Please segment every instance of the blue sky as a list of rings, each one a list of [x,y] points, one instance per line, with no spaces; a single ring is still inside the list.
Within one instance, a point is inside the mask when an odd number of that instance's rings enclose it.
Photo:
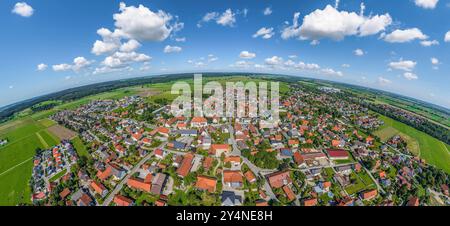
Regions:
[[[0,57],[1,61],[0,74],[0,106],[67,88],[103,81],[148,75],[178,72],[217,71],[233,71],[278,73],[325,79],[376,88],[414,97],[450,108],[450,32],[449,22],[450,0],[409,0],[395,1],[365,0],[318,1],[314,0],[284,1],[255,0],[251,1],[184,1],[150,0],[132,1],[28,0],[24,2],[4,0],[0,2],[0,24],[2,28]]]

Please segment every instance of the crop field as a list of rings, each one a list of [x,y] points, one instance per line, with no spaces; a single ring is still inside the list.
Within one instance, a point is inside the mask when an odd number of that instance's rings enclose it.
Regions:
[[[425,133],[411,127],[407,125],[384,116],[379,117],[386,123],[374,134],[386,134],[386,131],[398,131],[398,134],[403,134],[408,136],[409,141],[413,146],[418,144],[419,150],[415,152],[420,153],[420,157],[425,160],[430,164],[442,169],[448,173],[450,173],[450,146],[439,140]],[[418,142],[415,144],[411,142]]]
[[[5,124],[0,127],[0,137],[4,138],[8,138],[9,141],[7,145],[0,147],[0,205],[14,205],[20,203],[30,203],[30,189],[28,185],[28,182],[31,176],[32,164],[32,159],[35,154],[35,150],[38,148],[44,149],[50,147],[59,143],[59,139],[49,133],[46,126],[53,124],[51,120],[37,121],[33,120],[30,116],[26,118],[13,121],[9,124]]]
[[[69,140],[73,138],[77,135],[77,133],[66,128],[62,126],[58,125],[54,125],[48,128],[48,129],[52,134],[56,136],[61,140]]]

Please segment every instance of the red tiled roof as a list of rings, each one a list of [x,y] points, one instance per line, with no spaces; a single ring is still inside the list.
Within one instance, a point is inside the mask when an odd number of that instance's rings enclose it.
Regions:
[[[114,203],[118,206],[128,206],[132,205],[133,201],[130,199],[124,196],[120,195],[115,195],[114,199],[113,200]]]
[[[317,199],[315,198],[311,199],[309,199],[303,200],[304,207],[305,206],[313,206],[317,205]]]
[[[349,153],[348,152],[344,150],[328,149],[327,152],[330,157],[340,158],[345,157],[349,157]]]
[[[243,177],[240,171],[225,170],[224,172],[223,170],[224,183],[242,183],[243,181]]]
[[[110,166],[108,166],[103,172],[99,170],[97,173],[97,177],[101,180],[103,181],[109,178],[112,174],[112,170]]]
[[[202,190],[206,190],[212,193],[215,192],[217,182],[215,178],[213,178],[205,176],[197,176],[197,181],[195,185],[195,187]]]
[[[194,158],[194,155],[190,153],[189,153],[184,156],[184,157],[179,168],[177,169],[177,173],[178,175],[183,177],[187,176],[192,166],[192,162]]]
[[[207,121],[207,119],[203,117],[193,117],[191,121],[191,122],[196,123],[206,123]]]
[[[304,162],[304,158],[303,157],[299,152],[295,152],[293,156],[294,158],[295,163],[299,165],[303,163]]]
[[[70,193],[70,192],[69,188],[65,188],[61,193],[60,191],[60,195],[61,199],[63,199],[69,195]]]
[[[293,201],[296,197],[292,190],[287,186],[286,185],[282,187],[282,188],[286,195],[289,201]]]
[[[151,188],[151,183],[145,183],[142,179],[134,178],[130,178],[129,180],[128,178],[127,184],[129,187],[140,190],[148,192],[150,192]]]
[[[374,190],[364,192],[363,194],[362,192],[362,198],[366,200],[369,200],[375,198],[377,196],[378,192],[375,188]]]
[[[252,171],[248,170],[250,171],[247,171],[244,175],[249,182],[252,183],[256,181],[256,178]]]
[[[267,177],[272,188],[280,188],[284,185],[292,182],[289,171],[282,171],[274,173],[267,175]]]
[[[224,160],[224,163],[231,162],[233,162],[240,163],[241,159],[240,156],[228,156],[230,157],[226,157]]]
[[[92,181],[94,182],[91,182],[90,186],[93,188],[96,193],[101,194],[102,194],[104,190],[106,190],[105,186],[102,184],[96,181]]]

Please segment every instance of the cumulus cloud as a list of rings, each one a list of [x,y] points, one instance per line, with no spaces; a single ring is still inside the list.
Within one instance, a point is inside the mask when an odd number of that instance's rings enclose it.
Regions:
[[[271,27],[269,28],[263,27],[261,28],[252,36],[253,38],[262,37],[264,39],[270,39],[274,34],[273,30],[275,30]]]
[[[268,65],[274,66],[279,65],[283,63],[283,58],[276,56],[272,56],[274,57],[268,58],[265,59],[265,63]]]
[[[450,42],[450,31],[449,31],[445,34],[444,41],[446,42]]]
[[[90,61],[83,57],[77,57],[73,59],[73,64],[68,64],[66,63],[54,65],[52,67],[53,70],[57,72],[72,70],[76,72],[78,72],[83,69],[91,65],[95,61]]]
[[[298,20],[300,15],[298,12],[294,14],[293,24],[284,28],[282,32],[282,39],[295,38],[303,40],[318,40],[324,38],[329,38],[335,40],[341,40],[348,36],[356,35],[361,36],[366,36],[373,35],[385,30],[392,22],[392,19],[389,14],[370,16],[364,16],[365,5],[361,3],[361,11],[359,14],[354,12],[340,11],[335,7],[328,5],[322,10],[321,9],[317,9],[304,17],[302,25],[298,24]]]
[[[29,17],[33,15],[34,11],[34,10],[31,6],[24,2],[17,2],[12,10],[12,13],[14,13],[23,17]]]
[[[354,49],[354,54],[357,56],[362,56],[366,53],[361,49],[356,49],[355,51]]]
[[[439,60],[437,58],[433,57],[432,59],[431,57],[431,63],[434,65],[438,65],[439,64]]]
[[[341,67],[346,68],[350,68],[350,65],[348,64],[342,64]]]
[[[259,67],[259,68],[274,69],[287,70],[291,70],[308,71],[306,72],[311,73],[318,74],[328,76],[336,76],[340,77],[344,74],[340,71],[335,70],[331,68],[322,68],[318,64],[312,63],[306,63],[301,61],[297,62],[296,62],[292,60],[293,58],[287,59],[289,60],[284,61],[282,57],[277,56],[273,56],[269,58],[266,58],[264,62],[266,66],[262,67],[259,66],[261,65],[254,64],[255,68]],[[242,65],[245,62],[241,62]]]
[[[408,80],[417,80],[418,78],[419,77],[415,74],[410,72],[405,72],[403,75],[404,78]]]
[[[425,47],[427,47],[435,45],[439,45],[439,42],[436,40],[423,40],[425,41],[421,41],[420,44]]]
[[[415,0],[415,3],[416,5],[425,9],[434,9],[436,6],[439,0]]]
[[[223,26],[233,26],[236,21],[235,14],[236,13],[233,13],[231,9],[227,9],[217,20],[217,24],[219,24]]]
[[[245,59],[252,59],[256,57],[256,54],[254,53],[252,53],[248,51],[242,51],[239,56],[240,58]]]
[[[266,7],[263,12],[264,15],[267,16],[272,14],[272,10],[271,7]]]
[[[386,41],[392,43],[401,43],[410,42],[416,39],[423,40],[428,39],[428,35],[423,34],[421,30],[417,28],[414,28],[410,29],[402,30],[398,29],[389,34],[382,34],[381,38],[382,38]]]
[[[113,14],[113,16],[115,27],[114,31],[104,28],[98,29],[97,34],[101,36],[103,40],[96,40],[92,48],[91,52],[96,55],[109,54],[113,53],[119,50],[123,52],[132,52],[139,48],[141,45],[138,41],[163,41],[171,34],[183,28],[184,24],[176,21],[172,15],[161,10],[155,12],[140,4],[138,7],[132,6],[127,6],[125,3],[121,2],[119,8],[120,13]],[[122,44],[123,39],[128,40],[128,41]]]
[[[120,51],[125,52],[132,52],[136,50],[140,47],[141,47],[141,44],[137,41],[133,39],[132,39],[127,42],[122,44],[120,48]]]
[[[43,63],[42,63],[38,65],[37,66],[37,70],[40,71],[45,71],[48,67],[49,66]]]
[[[178,53],[182,51],[182,48],[178,46],[173,46],[167,45],[166,47],[165,45],[164,52],[165,53]]]
[[[106,67],[111,68],[121,68],[129,66],[131,63],[138,62],[146,62],[151,60],[152,58],[151,57],[147,55],[134,52],[115,52],[114,54],[105,58],[101,64]]]
[[[137,6],[139,7],[131,6],[125,6],[127,5],[121,1],[119,9],[120,13],[114,14],[113,17],[115,21],[115,25],[125,37],[144,41],[162,41],[166,39],[170,34],[175,27],[182,26],[181,24],[175,24],[171,25],[170,22],[173,18],[171,15],[161,10],[154,12],[148,8],[142,5]]]
[[[201,21],[198,22],[196,26],[201,27],[203,22],[204,23],[214,21],[219,25],[233,27],[236,21],[236,13],[231,10],[232,9],[227,9],[221,14],[217,12],[210,12],[204,15]],[[246,16],[246,14],[247,10],[244,10],[244,16]]]
[[[58,72],[63,71],[67,71],[71,69],[72,68],[71,65],[64,63],[65,64],[61,64],[53,65],[52,67],[54,71]]]
[[[392,82],[392,81],[383,77],[378,77],[378,83],[383,86],[386,85],[391,84]]]
[[[389,63],[389,67],[392,69],[394,69],[406,71],[408,72],[413,70],[417,64],[418,63],[410,60],[402,60],[395,62],[391,62]]]

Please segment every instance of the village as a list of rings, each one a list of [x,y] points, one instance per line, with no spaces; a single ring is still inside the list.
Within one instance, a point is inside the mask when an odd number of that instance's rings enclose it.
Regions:
[[[430,195],[444,203],[449,203],[448,176],[401,148],[397,137],[393,137],[387,144],[371,133],[384,123],[377,116],[364,107],[339,97],[341,90],[324,87],[314,90],[292,85],[289,93],[280,99],[280,119],[274,128],[263,128],[259,122],[260,118],[210,117],[174,117],[168,114],[170,106],[151,107],[141,96],[125,97],[119,100],[101,100],[93,101],[74,110],[63,110],[49,117],[61,125],[79,133],[89,152],[89,156],[78,156],[69,141],[37,154],[35,158],[32,180],[33,203],[40,205],[50,204],[88,206],[131,206],[135,205],[168,206],[202,205],[209,206],[338,206],[405,205],[410,206],[427,205]],[[52,181],[56,174],[63,175]]]

